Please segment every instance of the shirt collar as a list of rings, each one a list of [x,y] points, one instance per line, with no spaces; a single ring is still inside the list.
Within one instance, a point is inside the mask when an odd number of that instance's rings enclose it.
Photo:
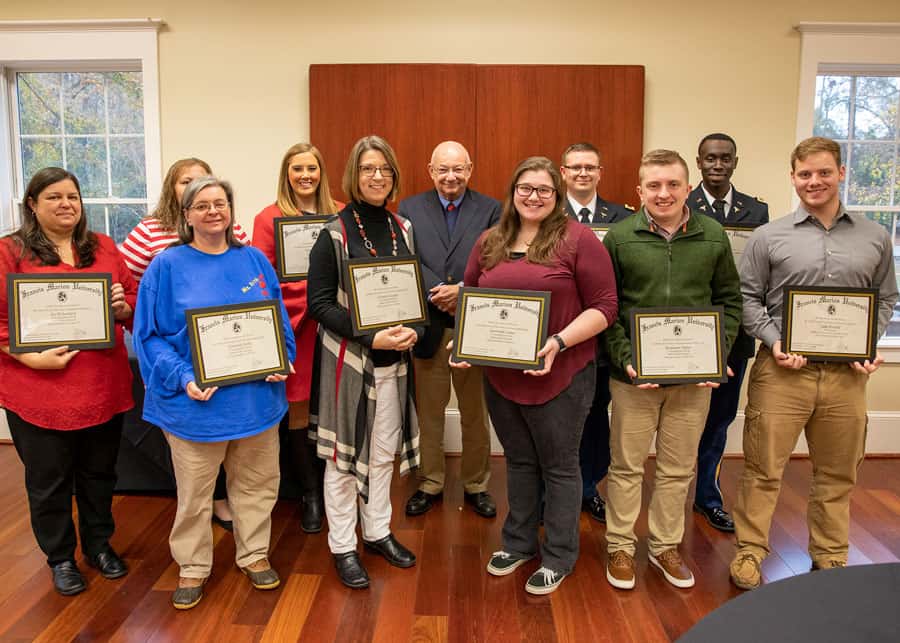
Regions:
[[[671,235],[653,219],[652,215],[644,207],[644,212],[647,218],[648,226],[651,231],[660,233],[670,238],[680,230],[683,233],[687,231],[687,227],[691,212],[689,208],[685,204],[683,211],[683,215],[681,220],[674,230]]]
[[[445,198],[441,193],[436,191],[441,204],[445,212],[451,202]],[[466,191],[464,190],[461,196],[452,202],[455,208],[458,209],[462,201],[465,197]]]
[[[815,216],[808,212],[801,202],[793,214],[793,221],[794,225],[798,225],[807,221],[812,220],[818,224],[818,220]],[[841,201],[839,205],[838,215],[835,220],[846,219],[849,223],[853,223],[853,219]]]
[[[733,195],[734,191],[732,185],[729,185],[729,189],[723,200],[726,205],[726,211],[730,211],[733,201]],[[711,207],[716,199],[706,188],[705,185],[701,180],[701,188],[706,198]]]
[[[587,208],[590,212],[592,218],[596,212],[597,206],[597,195],[595,194],[592,199],[587,205],[583,205],[576,200],[569,194],[567,194],[567,198],[571,207],[573,212],[578,216],[582,208]]]

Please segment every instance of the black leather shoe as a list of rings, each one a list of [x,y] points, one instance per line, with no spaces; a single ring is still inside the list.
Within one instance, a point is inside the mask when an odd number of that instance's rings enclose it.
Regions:
[[[351,551],[346,553],[333,555],[334,560],[338,575],[342,583],[351,588],[356,589],[367,588],[369,585],[369,578],[367,573],[360,560],[356,551]]]
[[[303,532],[308,533],[319,533],[323,527],[323,517],[324,511],[322,499],[317,492],[311,495],[303,497],[301,501],[301,512],[300,525]]]
[[[89,565],[99,570],[101,575],[105,578],[110,579],[116,579],[127,575],[129,570],[126,564],[111,547],[106,550],[93,557],[88,558]]]
[[[420,515],[429,511],[433,506],[436,501],[440,499],[441,494],[430,494],[421,490],[417,490],[409,499],[406,504],[405,511],[407,515],[414,516]]]
[[[720,507],[704,508],[695,504],[693,507],[694,511],[704,516],[709,524],[716,529],[721,531],[730,533],[735,531],[734,523],[730,515]]]
[[[416,564],[416,558],[414,554],[396,540],[392,533],[387,536],[376,541],[364,541],[364,547],[374,553],[380,554],[392,565],[402,568],[408,568]]]
[[[85,580],[74,561],[64,561],[55,565],[51,568],[53,576],[54,589],[59,593],[66,596],[78,594],[87,588]]]
[[[606,504],[603,498],[597,495],[589,499],[583,498],[582,501],[582,511],[587,512],[589,516],[595,520],[605,524],[606,522],[606,512],[605,510]]]
[[[218,524],[224,529],[230,532],[233,532],[233,520],[226,520],[213,513],[212,518],[212,522]]]
[[[484,517],[491,518],[496,516],[496,504],[488,492],[478,492],[476,493],[464,493],[464,500],[473,506],[474,511],[479,515]]]

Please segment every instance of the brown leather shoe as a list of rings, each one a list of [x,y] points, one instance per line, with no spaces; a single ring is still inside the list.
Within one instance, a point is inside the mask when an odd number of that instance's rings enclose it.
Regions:
[[[759,587],[761,583],[761,560],[758,556],[746,551],[739,551],[730,564],[729,569],[731,580],[739,589],[750,590]]]
[[[267,559],[263,558],[246,567],[240,568],[243,573],[249,578],[253,587],[259,590],[269,590],[277,588],[280,584],[280,580],[278,575],[269,563]]]
[[[180,577],[177,587],[172,596],[172,604],[175,609],[184,610],[191,609],[197,605],[203,597],[203,587],[207,579],[203,579]]]
[[[693,586],[695,582],[694,576],[690,570],[685,564],[676,547],[661,552],[657,557],[651,553],[648,557],[651,564],[661,570],[666,580],[675,587],[684,588],[689,588]]]
[[[635,566],[633,556],[622,550],[609,552],[607,567],[607,581],[614,587],[620,589],[629,590],[634,588],[635,584]]]
[[[842,568],[847,566],[847,562],[842,560],[834,559],[829,559],[818,562],[813,561],[811,567],[811,571],[815,571],[819,570],[837,568]]]

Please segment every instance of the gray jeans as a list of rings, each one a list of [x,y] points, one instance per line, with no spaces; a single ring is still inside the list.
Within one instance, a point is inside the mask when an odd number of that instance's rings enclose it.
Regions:
[[[557,572],[567,574],[572,571],[579,552],[579,522],[581,498],[581,476],[579,464],[579,448],[582,430],[593,399],[595,384],[595,366],[592,362],[574,376],[568,387],[548,402],[538,405],[523,405],[510,401],[498,393],[485,378],[486,401],[494,428],[505,452],[509,511],[502,530],[503,549],[510,554],[523,557],[533,556],[539,549],[538,534],[541,498],[545,501],[544,516],[545,538],[540,551],[543,566]]]

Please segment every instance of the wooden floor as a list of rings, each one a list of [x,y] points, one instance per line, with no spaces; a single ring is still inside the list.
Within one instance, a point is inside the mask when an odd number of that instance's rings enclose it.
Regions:
[[[190,612],[177,612],[168,603],[178,576],[166,543],[175,508],[171,497],[117,496],[114,508],[117,526],[112,545],[128,560],[132,573],[116,582],[103,579],[79,560],[90,587],[78,597],[66,598],[54,593],[45,559],[36,546],[30,527],[20,464],[11,445],[0,445],[0,586],[0,641],[217,641],[478,641],[669,641],[678,638],[698,620],[739,592],[729,584],[727,569],[733,550],[732,538],[712,529],[690,512],[682,551],[698,582],[692,590],[678,590],[668,585],[654,569],[647,569],[645,542],[639,547],[637,588],[630,592],[614,591],[605,580],[604,526],[581,517],[581,555],[576,570],[551,597],[533,597],[523,591],[526,578],[539,564],[530,563],[506,578],[491,578],[484,570],[489,554],[499,548],[502,519],[484,520],[461,506],[462,492],[454,486],[459,460],[448,459],[448,494],[442,504],[423,517],[407,518],[401,510],[414,484],[411,479],[395,480],[393,530],[418,556],[418,566],[405,570],[390,567],[384,560],[363,553],[373,583],[369,590],[348,590],[340,584],[333,569],[325,533],[309,536],[299,531],[295,505],[280,501],[274,513],[271,561],[282,577],[282,588],[271,592],[254,591],[233,564],[234,544],[231,536],[216,526],[215,565],[203,602]],[[900,560],[900,459],[873,459],[864,463],[853,499],[850,564]],[[805,502],[811,465],[805,460],[792,460],[770,535],[774,553],[763,565],[767,582],[807,572],[810,562],[806,552]],[[504,460],[494,458],[491,486],[502,516],[506,513]],[[723,489],[734,490],[742,462],[736,459],[723,463]],[[637,526],[640,537],[646,536],[645,512]]]

